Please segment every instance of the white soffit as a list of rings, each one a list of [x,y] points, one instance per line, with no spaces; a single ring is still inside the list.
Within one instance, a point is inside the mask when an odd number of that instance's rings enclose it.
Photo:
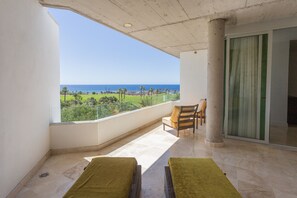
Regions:
[[[222,17],[229,19],[227,24],[232,25],[239,25],[276,20],[297,16],[297,0],[203,0],[39,0],[41,4],[45,6],[69,9],[130,36],[179,58],[180,52],[203,49],[206,49],[208,41],[207,23],[210,19]],[[129,23],[133,26],[128,28],[124,27],[124,23]]]

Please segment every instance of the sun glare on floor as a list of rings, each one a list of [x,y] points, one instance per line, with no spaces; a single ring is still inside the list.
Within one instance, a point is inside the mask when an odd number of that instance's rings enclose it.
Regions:
[[[167,151],[168,151],[171,146],[174,145],[179,138],[175,136],[170,133],[167,133],[162,130],[162,126],[158,126],[149,132],[142,135],[133,140],[128,142],[122,146],[118,145],[121,143],[116,143],[110,147],[119,147],[112,151],[103,155],[88,156],[84,158],[86,160],[90,162],[93,158],[100,157],[135,157],[138,163],[138,164],[142,166],[142,175],[147,170]]]

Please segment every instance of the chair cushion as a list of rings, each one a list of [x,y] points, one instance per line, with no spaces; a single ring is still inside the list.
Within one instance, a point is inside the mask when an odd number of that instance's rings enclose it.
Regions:
[[[178,122],[178,118],[180,111],[180,106],[174,106],[170,119],[171,121],[177,123]]]
[[[206,100],[205,99],[201,99],[198,106],[197,112],[200,112],[205,110],[206,106]]]
[[[171,121],[171,117],[163,117],[162,120],[163,123],[169,126],[171,126],[171,127],[176,129],[177,127],[177,122],[173,122]]]
[[[171,117],[163,117],[162,119],[162,123],[166,124],[166,125],[170,126],[175,129],[179,128],[178,127],[178,122],[172,122]],[[183,127],[188,126],[190,127],[194,124],[190,122],[189,122],[187,123],[181,123],[180,126]]]

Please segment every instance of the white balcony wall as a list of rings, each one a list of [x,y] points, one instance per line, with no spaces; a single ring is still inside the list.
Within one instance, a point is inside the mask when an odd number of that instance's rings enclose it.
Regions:
[[[50,129],[50,145],[51,149],[64,149],[82,147],[98,145],[98,122],[94,121],[87,121],[83,122],[63,123],[57,123],[51,124]]]
[[[171,113],[173,105],[176,103],[174,102],[168,102],[161,104],[136,110],[97,120],[93,121],[88,121],[68,123],[57,123],[51,124],[50,128],[51,138],[51,149],[55,150],[60,149],[67,149],[88,147],[101,145],[109,141],[111,141],[128,133],[144,126],[150,123],[159,119],[161,122],[161,117],[165,116]]]
[[[2,0],[0,3],[0,91],[1,95],[0,100],[0,197],[6,197],[24,177],[44,156],[49,150],[50,139],[49,136],[49,121],[54,120],[59,121],[59,94],[59,61],[58,26],[49,15],[46,8],[42,7],[37,0]],[[53,112],[51,108],[57,109]]]
[[[190,105],[199,103],[200,99],[206,98],[207,92],[207,50],[199,50],[194,53],[194,51],[186,52],[181,53],[180,58],[180,101],[182,105]]]

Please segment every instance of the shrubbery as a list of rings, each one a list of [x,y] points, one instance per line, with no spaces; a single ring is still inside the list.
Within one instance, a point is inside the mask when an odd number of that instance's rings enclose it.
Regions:
[[[110,97],[106,96],[103,96],[105,97],[100,98],[98,102],[100,103],[98,104],[109,104],[118,102],[118,99],[117,98],[113,96],[108,96]]]
[[[138,107],[134,104],[130,102],[121,102],[123,103],[118,103],[118,106],[119,112],[131,111],[140,108]]]
[[[117,97],[113,96],[107,96],[101,97],[98,101],[93,97],[84,100],[77,92],[73,94],[74,99],[64,101],[64,97],[61,98],[61,112],[62,122],[79,121],[90,120],[94,120],[98,119],[117,114],[121,112],[131,111],[139,108],[153,105],[157,104],[161,102],[160,100],[153,100],[153,95],[141,95],[141,99],[140,104],[136,104],[129,101],[125,101],[124,96],[120,102]],[[163,96],[163,102],[171,100],[179,100],[179,94],[167,94],[167,97]],[[60,93],[64,95],[65,91]]]
[[[114,115],[121,112],[130,111],[134,110],[139,108],[137,106],[130,102],[119,102],[117,98],[113,96],[108,97],[106,96],[99,99],[99,101],[92,97],[82,102],[81,98],[79,95],[75,95],[75,99],[74,100],[66,101],[61,101],[61,112],[62,122],[92,120],[103,118],[109,116]]]
[[[65,108],[64,107],[61,111],[62,122],[75,121],[92,120],[96,119],[96,109],[90,106],[84,104],[82,105],[78,105],[72,106]]]
[[[145,97],[142,97],[141,102],[142,103],[140,103],[142,107],[150,106],[153,105],[153,101],[151,97],[147,96],[143,96]]]

